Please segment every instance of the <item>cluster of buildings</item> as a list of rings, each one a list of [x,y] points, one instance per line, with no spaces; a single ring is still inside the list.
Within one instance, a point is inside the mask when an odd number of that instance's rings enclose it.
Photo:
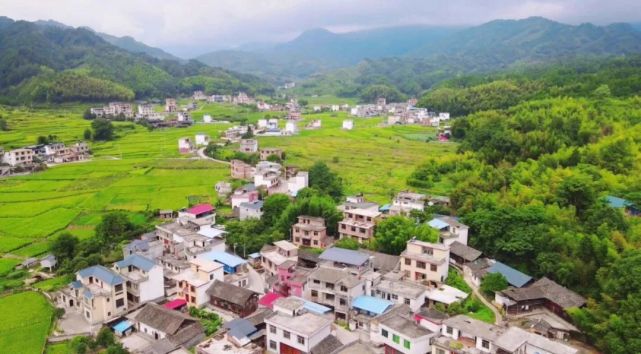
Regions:
[[[11,168],[21,167],[28,168],[40,164],[57,164],[87,160],[90,156],[90,149],[84,140],[67,146],[66,144],[57,142],[48,144],[41,144],[5,151],[0,147],[0,165],[4,164]]]
[[[90,108],[90,113],[97,117],[104,118],[116,118],[120,117],[126,119],[130,119],[134,118],[134,106],[132,103],[122,102],[111,102],[106,105],[102,107]]]
[[[179,107],[175,98],[165,98],[164,112],[158,112],[153,103],[145,102],[138,103],[134,111],[134,104],[123,102],[112,102],[102,107],[90,108],[90,112],[96,117],[114,119],[134,119],[139,122],[147,122],[154,127],[182,127],[189,126],[193,124],[189,111],[196,108],[194,103],[188,105],[184,107]],[[175,116],[176,119],[167,119],[168,115]]]
[[[437,127],[444,121],[450,120],[450,114],[446,112],[442,112],[438,113],[429,111],[428,109],[416,107],[417,100],[414,98],[404,102],[387,103],[385,98],[378,98],[375,104],[358,105],[350,109],[350,114],[355,117],[364,118],[386,115],[388,116],[387,121],[387,125],[414,124],[419,124]]]
[[[75,280],[56,295],[57,305],[81,315],[89,325],[107,324],[121,337],[137,336],[148,346],[139,352],[167,354],[194,347],[194,352],[202,354],[229,353],[252,354],[265,353],[468,353],[537,353],[572,354],[580,352],[563,341],[578,330],[568,323],[567,309],[585,305],[585,299],[548,279],[534,279],[500,262],[482,257],[482,253],[468,246],[468,227],[454,217],[437,215],[427,224],[439,232],[439,240],[434,243],[411,239],[399,256],[364,250],[349,250],[331,246],[334,239],[349,237],[365,243],[374,236],[377,222],[390,215],[404,214],[430,205],[449,203],[446,198],[402,192],[395,197],[391,205],[380,206],[359,196],[348,197],[339,207],[345,217],[338,225],[338,235],[329,235],[326,220],[320,217],[299,214],[288,239],[264,245],[259,252],[246,255],[242,245],[226,243],[224,227],[216,226],[216,210],[211,204],[199,204],[176,213],[168,212],[166,222],[123,247],[123,259],[108,267],[97,265],[77,271]],[[496,294],[494,301],[511,318],[516,318],[519,325],[485,323],[464,315],[450,316],[436,309],[465,301],[471,295],[444,283],[451,269],[459,270],[471,286],[478,287],[485,274],[498,272],[504,275],[510,286]],[[290,173],[277,164],[264,161],[253,167],[232,166],[232,174],[241,173],[255,183],[233,190],[228,182],[216,183],[216,192],[229,197],[237,217],[244,219],[262,217],[262,203],[257,187],[272,187]],[[226,320],[221,329],[209,338],[205,337],[202,322],[186,313],[185,308],[193,306],[220,314]],[[311,252],[309,248],[323,249],[322,253]]]

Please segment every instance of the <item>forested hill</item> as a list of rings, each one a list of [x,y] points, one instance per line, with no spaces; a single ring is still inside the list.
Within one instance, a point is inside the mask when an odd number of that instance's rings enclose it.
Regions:
[[[616,354],[641,353],[641,217],[632,215],[615,203],[608,203],[608,196],[623,198],[638,208],[641,204],[641,105],[641,59],[634,57],[607,61],[567,63],[493,75],[464,77],[450,82],[422,99],[424,104],[463,105],[467,115],[453,119],[452,132],[459,145],[459,155],[437,158],[416,169],[407,182],[414,187],[427,188],[444,181],[454,186],[450,194],[453,211],[470,229],[470,244],[488,256],[507,263],[536,278],[545,276],[580,293],[589,299],[585,308],[568,310],[575,323],[602,352]]]
[[[401,57],[364,60],[356,66],[318,75],[303,83],[301,92],[312,94],[331,93],[346,96],[358,96],[370,85],[385,85],[394,88],[407,95],[417,95],[440,82],[463,74],[491,72],[525,64],[536,64],[575,59],[581,57],[604,57],[641,53],[641,32],[627,24],[615,24],[607,26],[596,26],[588,23],[576,26],[563,24],[542,18],[535,17],[522,20],[500,20],[455,32],[437,41],[433,41]]]
[[[209,92],[229,93],[240,90],[252,93],[271,91],[271,86],[251,75],[241,74],[218,68],[212,68],[196,61],[190,61],[184,64],[174,60],[160,60],[147,55],[130,53],[107,42],[90,30],[80,28],[76,29],[59,26],[46,26],[24,21],[15,21],[5,18],[0,18],[0,98],[7,103],[83,101],[94,101],[156,97],[160,98],[181,93],[190,93],[199,88]]]

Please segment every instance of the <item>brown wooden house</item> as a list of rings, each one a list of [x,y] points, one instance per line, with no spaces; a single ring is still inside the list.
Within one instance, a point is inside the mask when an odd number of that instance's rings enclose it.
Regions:
[[[210,297],[210,303],[216,307],[233,312],[241,317],[245,317],[252,313],[257,309],[258,297],[258,293],[250,290],[217,280],[216,280],[206,292]]]

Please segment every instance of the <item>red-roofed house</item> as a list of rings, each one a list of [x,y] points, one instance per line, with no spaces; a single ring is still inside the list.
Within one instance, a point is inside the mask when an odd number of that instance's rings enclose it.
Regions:
[[[215,223],[215,209],[212,205],[207,203],[203,203],[194,206],[190,208],[181,210],[178,215],[180,219],[181,218],[196,221],[196,220],[205,222],[211,224]]]
[[[179,310],[185,306],[187,305],[187,304],[186,300],[182,299],[175,299],[163,305],[166,308],[172,310]]]

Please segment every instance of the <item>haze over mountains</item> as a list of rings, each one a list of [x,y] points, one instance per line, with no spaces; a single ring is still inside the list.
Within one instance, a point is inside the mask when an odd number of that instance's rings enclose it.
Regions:
[[[216,51],[196,58],[206,64],[265,76],[299,78],[336,68],[357,64],[363,60],[398,57],[443,60],[443,56],[457,60],[474,57],[473,61],[463,69],[497,69],[516,62],[534,62],[568,56],[585,55],[619,55],[641,51],[641,34],[637,27],[627,24],[615,24],[604,26],[585,24],[576,26],[564,24],[538,17],[534,17],[522,20],[497,20],[478,26],[466,28],[436,27],[421,26],[388,28],[339,34],[317,29],[305,32],[292,41],[254,50]]]

